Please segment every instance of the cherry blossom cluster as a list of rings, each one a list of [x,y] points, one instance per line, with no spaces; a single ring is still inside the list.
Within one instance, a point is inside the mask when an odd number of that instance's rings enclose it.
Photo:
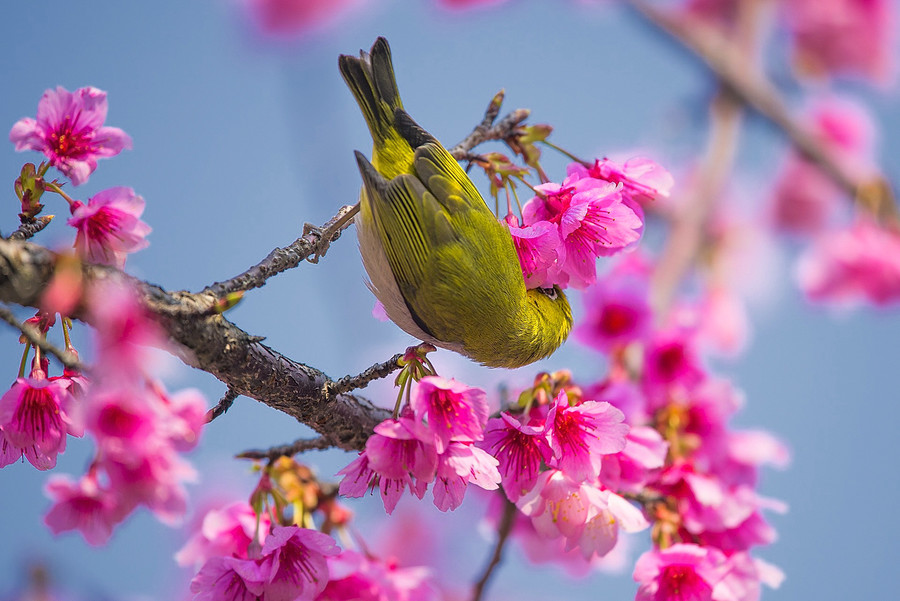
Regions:
[[[649,271],[637,258],[629,257],[609,272],[586,297],[588,315],[575,334],[585,343],[604,353],[612,366],[606,378],[588,388],[598,400],[605,400],[624,411],[636,444],[617,461],[606,461],[599,477],[608,487],[636,495],[653,525],[651,537],[655,548],[639,558],[633,575],[639,584],[637,599],[673,599],[680,595],[700,598],[757,600],[761,583],[776,587],[783,577],[779,570],[749,554],[756,547],[772,543],[776,533],[763,516],[763,511],[784,512],[784,503],[763,497],[757,491],[760,465],[784,466],[789,458],[784,445],[765,431],[733,431],[728,422],[741,405],[742,399],[731,383],[712,374],[702,362],[700,349],[707,333],[697,320],[684,318],[701,312],[675,311],[669,321],[654,327],[647,295]],[[649,457],[658,444],[667,445],[666,459],[647,472],[647,464],[638,461]]]
[[[56,168],[76,186],[86,183],[97,166],[97,159],[113,157],[132,145],[131,138],[121,129],[104,125],[108,109],[106,93],[94,87],[80,88],[73,93],[60,87],[45,92],[38,104],[37,118],[23,118],[12,127],[9,138],[18,151],[31,150],[42,152],[50,160],[37,168],[28,163],[16,183],[16,192],[22,204],[22,220],[32,220],[41,211],[40,198],[47,191],[57,193],[67,201],[72,215],[67,223],[77,230],[75,248],[79,257],[89,262],[124,267],[126,255],[147,246],[146,236],[151,229],[139,219],[144,207],[144,200],[128,187],[115,187],[98,192],[85,203],[71,198],[57,181],[47,182],[44,177],[51,166]]]
[[[349,601],[358,599],[428,601],[434,598],[431,570],[421,567],[400,568],[394,561],[381,559],[370,552],[339,548],[329,533],[335,530],[345,538],[351,515],[308,468],[285,456],[262,468],[262,477],[249,502],[238,502],[208,511],[194,527],[194,532],[175,558],[179,564],[199,569],[191,584],[194,599],[214,601],[277,601],[284,600]],[[319,530],[301,525],[312,526],[316,518],[320,520]]]
[[[14,187],[22,205],[21,221],[28,225],[41,211],[45,192],[59,195],[68,202],[72,215],[67,223],[76,229],[75,255],[61,254],[36,316],[27,321],[45,341],[59,314],[66,350],[72,358],[79,358],[71,337],[71,315],[77,315],[92,325],[95,336],[92,362],[87,375],[67,366],[60,376],[48,377],[51,362],[40,346],[22,338],[26,344],[18,380],[0,399],[0,468],[23,457],[40,470],[55,468],[58,454],[65,450],[68,436],[89,435],[97,446],[85,473],[76,479],[58,474],[49,479],[46,490],[53,503],[44,520],[54,534],[77,529],[91,545],[105,544],[116,526],[142,505],[167,524],[177,523],[187,509],[184,482],[194,477],[193,469],[180,455],[196,446],[205,420],[206,402],[196,389],[171,394],[149,373],[154,363],[152,348],[167,349],[166,339],[146,312],[129,284],[111,276],[88,287],[82,280],[82,262],[123,267],[128,253],[144,248],[150,228],[139,219],[145,202],[128,187],[115,187],[97,193],[85,203],[70,198],[60,182],[44,178],[52,165],[77,186],[86,182],[97,167],[97,159],[112,157],[131,145],[131,138],[118,128],[105,126],[107,104],[106,93],[90,86],[71,92],[61,88],[46,91],[38,105],[37,118],[24,118],[14,125],[9,135],[17,150],[38,150],[50,160],[37,167],[27,163]],[[35,353],[27,377],[24,372],[31,348]]]
[[[567,169],[568,174],[561,184],[547,182],[534,187],[536,195],[524,205],[522,212],[523,222],[520,228],[518,218],[510,212],[505,220],[513,238],[528,288],[560,286],[584,289],[596,281],[596,258],[609,256],[634,247],[640,238],[644,227],[643,211],[640,203],[660,197],[667,197],[673,184],[673,179],[667,171],[649,159],[635,158],[620,165],[608,159],[597,160],[590,166],[573,162]]]
[[[483,440],[488,416],[488,409],[484,391],[458,382],[431,375],[421,378],[414,388],[409,402],[397,418],[381,422],[367,442],[365,450],[349,465],[338,473],[343,476],[340,486],[340,494],[351,497],[360,497],[370,490],[379,490],[387,512],[391,513],[406,489],[421,499],[431,483],[435,506],[444,511],[455,509],[462,503],[469,482],[489,491],[498,488],[501,479],[497,460],[475,444]]]

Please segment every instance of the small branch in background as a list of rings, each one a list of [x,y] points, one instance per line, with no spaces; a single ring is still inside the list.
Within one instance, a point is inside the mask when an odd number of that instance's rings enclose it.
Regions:
[[[671,223],[670,230],[652,279],[652,303],[658,319],[664,320],[673,302],[679,287],[697,260],[707,236],[709,221],[732,172],[737,153],[744,110],[742,99],[728,82],[722,79],[710,106],[709,128],[707,147],[690,185],[686,190]],[[740,5],[733,29],[729,33],[733,43],[723,38],[733,56],[729,61],[729,69],[737,73],[753,73],[757,71],[755,63],[763,22],[760,2],[745,2]],[[632,3],[641,11],[649,11],[645,16],[656,18],[658,11],[636,0]],[[660,13],[662,19],[671,19],[667,13]]]
[[[708,221],[730,174],[733,166],[741,124],[742,107],[727,88],[721,88],[710,105],[710,129],[707,149],[694,177],[693,185],[685,192],[680,210],[674,213],[670,230],[653,276],[653,294],[652,303],[657,316],[661,319],[666,315],[682,282],[696,259],[705,240]]]
[[[216,406],[209,410],[206,415],[206,423],[209,423],[218,417],[225,414],[231,407],[238,396],[240,396],[238,392],[229,387],[224,395],[219,401]]]
[[[276,248],[263,260],[243,273],[223,282],[218,282],[206,287],[202,293],[209,293],[217,297],[222,297],[230,293],[240,292],[264,286],[269,278],[296,266],[313,256],[313,263],[325,253],[329,244],[338,239],[342,231],[348,227],[359,209],[359,204],[342,207],[336,215],[320,228],[306,224],[303,235],[285,248]]]
[[[387,361],[371,366],[361,373],[355,376],[346,376],[327,384],[326,396],[345,393],[354,390],[364,388],[372,381],[383,378],[401,368],[399,361],[405,356],[401,353],[397,353]]]
[[[28,223],[23,223],[13,232],[8,237],[9,240],[25,240],[30,238],[45,228],[54,219],[55,215],[46,215],[38,217],[33,221]]]
[[[504,497],[504,506],[502,515],[497,530],[497,538],[492,555],[485,567],[480,578],[474,586],[471,601],[480,601],[483,596],[485,588],[493,574],[496,567],[501,563],[504,549],[515,520],[517,510],[516,506]]]
[[[0,307],[0,318],[21,332],[28,342],[38,347],[46,354],[52,355],[58,359],[63,365],[80,373],[84,373],[88,370],[70,353],[58,348],[46,340],[35,327],[19,321],[11,311],[5,307]]]
[[[750,68],[745,59],[746,52],[717,29],[696,19],[685,18],[666,10],[659,9],[642,0],[630,0],[630,4],[641,17],[669,35],[704,61],[720,81],[741,101],[772,123],[786,135],[797,150],[814,163],[847,194],[881,220],[896,223],[900,220],[894,194],[887,180],[881,175],[862,179],[829,153],[815,136],[792,116],[778,90],[757,68]]]
[[[298,439],[292,443],[273,447],[265,450],[247,450],[235,456],[238,458],[244,459],[265,460],[273,461],[283,456],[290,457],[303,452],[311,450],[325,450],[336,446],[334,442],[323,436],[311,439]]]

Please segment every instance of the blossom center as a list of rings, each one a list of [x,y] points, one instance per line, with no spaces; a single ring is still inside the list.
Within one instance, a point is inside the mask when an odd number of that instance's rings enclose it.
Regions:
[[[635,311],[629,307],[624,305],[610,304],[604,307],[600,315],[598,322],[598,328],[608,336],[618,336],[627,332],[633,328],[636,320]]]
[[[660,598],[676,601],[710,599],[711,588],[697,573],[692,566],[681,564],[674,564],[665,567],[661,576],[660,589]]]
[[[50,133],[49,139],[53,152],[60,157],[72,157],[76,158],[92,152],[95,150],[90,142],[93,136],[90,130],[82,129],[75,132],[72,117],[67,115],[62,123]]]

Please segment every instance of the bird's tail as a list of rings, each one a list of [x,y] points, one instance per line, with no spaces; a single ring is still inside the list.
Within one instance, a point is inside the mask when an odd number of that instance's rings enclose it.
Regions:
[[[362,111],[374,141],[374,162],[381,172],[390,178],[393,174],[382,171],[381,162],[397,161],[397,154],[409,155],[408,162],[412,162],[412,152],[407,143],[405,148],[395,147],[404,139],[398,134],[395,124],[395,111],[403,108],[393,70],[390,48],[386,39],[380,36],[373,45],[369,53],[361,51],[359,57],[344,55],[339,56],[339,68],[342,75],[357,101]],[[379,161],[379,154],[389,155],[391,161]]]

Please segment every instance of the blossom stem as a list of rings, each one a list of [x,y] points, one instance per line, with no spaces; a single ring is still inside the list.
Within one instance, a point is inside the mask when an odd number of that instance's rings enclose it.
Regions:
[[[68,318],[61,316],[61,325],[63,333],[65,348],[66,352],[71,352],[73,349],[70,336]]]
[[[502,515],[497,530],[497,538],[492,555],[484,569],[480,578],[474,586],[471,601],[481,601],[485,588],[496,568],[501,562],[505,545],[513,526],[517,510],[516,506],[504,497],[504,506]]]
[[[37,348],[43,349],[44,353],[55,356],[63,365],[71,369],[77,370],[81,373],[85,373],[86,369],[72,354],[58,348],[45,339],[34,327],[29,324],[19,322],[13,313],[4,307],[0,307],[0,320],[4,321],[20,331],[28,342]]]
[[[21,378],[25,376],[25,371],[30,349],[32,344],[24,344],[24,350],[20,364],[18,375]]]
[[[562,154],[573,161],[579,163],[585,167],[591,167],[593,164],[580,158],[566,150],[557,145],[546,140],[542,140],[539,142],[558,152]]]
[[[65,193],[59,185],[53,182],[45,182],[44,185],[45,189],[56,193],[63,197],[67,202],[71,207],[76,201],[70,197],[67,193]]]

